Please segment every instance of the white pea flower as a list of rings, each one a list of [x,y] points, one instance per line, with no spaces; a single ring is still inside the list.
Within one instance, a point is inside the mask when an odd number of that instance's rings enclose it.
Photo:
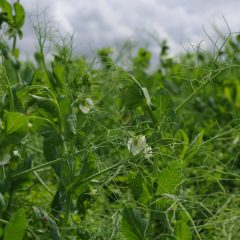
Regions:
[[[13,150],[13,155],[17,157],[21,156],[20,155],[18,150]]]
[[[2,166],[8,164],[10,162],[11,156],[8,154],[4,154],[0,159],[0,166]]]
[[[93,108],[94,110],[94,105],[93,101],[89,98],[87,98],[83,100],[79,105],[79,106],[80,112],[81,110],[84,114],[88,114]]]
[[[145,157],[146,158],[148,159],[152,157],[152,148],[146,143],[146,139],[144,135],[140,135],[133,138],[130,138],[127,143],[128,150],[134,155],[136,155],[141,152],[143,152]]]
[[[30,130],[33,126],[29,121],[28,126],[28,127]]]
[[[153,152],[151,147],[149,146],[145,148],[144,151],[144,155],[146,159],[149,159],[153,157]]]

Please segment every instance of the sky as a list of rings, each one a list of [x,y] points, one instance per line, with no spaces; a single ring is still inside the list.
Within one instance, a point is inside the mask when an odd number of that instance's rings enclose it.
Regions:
[[[214,25],[227,35],[229,26],[232,32],[236,32],[240,30],[240,17],[239,13],[240,5],[240,1],[236,0],[39,0],[37,1],[21,0],[20,2],[24,5],[28,16],[24,29],[25,35],[20,44],[23,54],[29,57],[36,47],[36,43],[29,16],[35,12],[37,8],[42,9],[48,8],[47,13],[48,17],[57,22],[59,30],[62,34],[74,33],[74,50],[83,53],[94,51],[102,47],[115,46],[127,40],[132,40],[143,46],[148,46],[152,51],[157,50],[158,47],[156,39],[167,39],[172,53],[176,53],[184,51],[201,42],[207,45],[212,43],[204,32],[203,27],[215,42]],[[226,19],[228,26],[224,19]]]

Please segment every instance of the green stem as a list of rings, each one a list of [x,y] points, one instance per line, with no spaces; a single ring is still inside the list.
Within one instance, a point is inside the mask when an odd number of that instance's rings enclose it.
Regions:
[[[63,160],[63,158],[59,158],[54,160],[53,161],[42,164],[27,170],[16,174],[11,177],[13,178],[17,178],[23,175],[28,174],[33,172],[44,168],[54,164],[58,163],[58,162]]]
[[[5,75],[7,84],[8,86],[9,99],[10,107],[10,111],[13,112],[14,112],[14,107],[15,109],[14,103],[14,99],[12,90],[11,85],[9,80],[8,75],[6,68],[5,61],[3,55],[2,56],[2,61],[4,68]]]
[[[66,230],[67,226],[70,213],[71,201],[72,196],[71,191],[68,191],[66,196],[66,200],[65,211],[63,222],[62,224],[61,239],[64,240],[66,235]]]
[[[8,221],[1,219],[0,218],[0,223],[7,224],[8,224]]]
[[[12,52],[12,53],[15,57],[16,44],[17,40],[16,34],[13,38]]]
[[[14,191],[13,189],[10,189],[9,194],[9,198],[7,206],[7,212],[10,212],[12,204],[13,199]]]
[[[239,65],[237,64],[233,65],[231,65],[221,69],[219,69],[217,73],[213,75],[206,81],[201,85],[193,92],[181,103],[175,108],[176,113],[178,111],[188,102],[196,95],[198,94],[201,89],[209,83],[211,82],[223,72],[232,68],[237,68],[235,67],[239,68]]]
[[[157,178],[158,174],[159,165],[158,160],[155,156],[153,164],[153,176]]]
[[[50,84],[51,84],[52,88],[55,89],[54,83],[51,78],[51,76],[47,68],[45,60],[44,53],[43,49],[41,47],[40,51],[41,57],[41,62],[44,70],[46,74]]]
[[[13,38],[12,54],[14,57],[15,58],[17,58],[15,54],[17,41],[17,37],[16,34]],[[17,79],[20,85],[22,84],[22,81],[21,76],[19,70],[15,70]]]
[[[68,188],[67,191],[71,191],[76,187],[74,186],[78,186],[82,184],[90,181],[95,178],[100,176],[110,171],[111,170],[120,166],[127,163],[129,161],[122,161],[120,162],[115,164],[110,167],[107,168],[101,171],[86,178],[82,179],[81,176],[77,177],[73,182]]]

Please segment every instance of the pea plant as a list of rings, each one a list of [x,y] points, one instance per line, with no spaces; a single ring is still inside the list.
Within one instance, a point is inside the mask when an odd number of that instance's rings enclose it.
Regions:
[[[35,61],[21,61],[17,42],[23,35],[22,27],[25,21],[25,10],[19,1],[13,3],[3,0],[0,3],[1,50],[0,73],[0,239],[7,240],[38,239],[52,239],[56,240],[71,239],[124,239],[128,240],[173,239],[180,240],[201,239],[236,239],[240,238],[239,217],[239,165],[238,161],[240,89],[239,76],[239,56],[235,54],[239,49],[240,37],[232,34],[222,39],[222,44],[216,53],[203,52],[200,48],[194,53],[187,53],[177,58],[169,56],[167,42],[160,42],[160,60],[156,70],[148,71],[151,64],[151,52],[142,48],[129,57],[129,66],[123,66],[121,58],[124,54],[124,47],[116,58],[112,54],[115,49],[105,48],[97,51],[96,58],[92,61],[82,56],[73,56],[73,37],[48,38],[47,33],[49,28],[39,15],[33,24],[38,44],[35,55]],[[52,60],[47,60],[46,44],[52,44]]]

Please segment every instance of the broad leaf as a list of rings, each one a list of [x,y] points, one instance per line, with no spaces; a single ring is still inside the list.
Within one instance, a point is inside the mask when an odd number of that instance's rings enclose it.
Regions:
[[[158,184],[157,193],[158,195],[165,194],[174,194],[177,189],[177,187],[181,184],[182,180],[181,168],[180,167],[179,163],[175,162],[172,162],[169,166],[165,168],[161,171],[159,176],[158,179]]]
[[[175,138],[178,140],[177,145],[175,148],[175,151],[178,155],[179,160],[183,160],[189,148],[189,139],[187,135],[184,130],[181,129],[176,133]]]
[[[4,115],[4,121],[5,129],[4,127],[5,134],[8,140],[16,144],[27,134],[28,130],[28,120],[26,116],[20,113],[16,112],[8,112],[6,111]]]
[[[34,207],[33,208],[34,212],[37,218],[43,222],[44,224],[45,225],[49,227],[49,231],[53,240],[60,240],[61,238],[60,233],[58,227],[56,223],[53,219],[53,218],[49,216],[47,212],[45,212],[42,208]]]
[[[7,135],[9,135],[15,132],[24,133],[28,132],[27,131],[28,121],[26,116],[20,113],[16,112],[5,112],[5,116],[4,114],[5,120],[5,131]]]
[[[20,209],[15,213],[13,214],[8,224],[7,224],[4,236],[4,240],[23,240],[26,228],[27,223],[26,222],[25,212],[24,209]]]
[[[2,10],[6,15],[8,23],[12,23],[13,19],[12,14],[12,7],[10,3],[7,3],[9,2],[5,0],[1,0],[0,3],[0,7]]]
[[[15,2],[13,6],[14,7],[15,15],[14,17],[15,25],[16,28],[19,29],[24,25],[25,19],[25,11],[23,7],[20,3],[16,2]]]
[[[149,201],[151,197],[149,192],[147,186],[148,183],[146,181],[148,180],[141,174],[139,173],[135,175],[134,178],[131,179],[131,182],[130,187],[134,198],[144,204],[147,204]]]
[[[204,131],[202,130],[193,140],[190,144],[190,147],[187,152],[186,155],[185,161],[188,162],[192,160],[195,155],[199,152],[201,145],[203,141]]]
[[[145,234],[146,236],[147,225],[147,221],[145,218],[143,213],[142,213],[138,210],[128,207],[127,207],[123,210],[122,227],[122,231],[124,234],[127,240],[144,240],[146,239]]]
[[[121,88],[122,95],[122,99],[127,109],[136,108],[134,107],[140,106],[144,103],[143,101],[143,97],[140,89],[137,85],[133,84],[127,86],[122,89]]]
[[[62,88],[63,88],[65,79],[64,75],[65,71],[65,69],[63,65],[58,63],[56,64],[52,67],[53,69],[53,75],[56,81],[57,87]]]
[[[181,221],[177,221],[175,228],[175,234],[176,240],[190,240],[192,239],[192,235],[191,231],[188,226],[184,221],[180,220]]]
[[[5,206],[5,202],[4,197],[2,194],[2,193],[0,193],[0,213]]]
[[[158,122],[158,124],[161,128],[164,131],[172,129],[172,128],[175,124],[176,120],[174,105],[172,98],[169,91],[166,89],[162,88],[158,88],[154,95],[152,99],[152,103],[156,108],[155,112],[154,110],[154,115]]]

